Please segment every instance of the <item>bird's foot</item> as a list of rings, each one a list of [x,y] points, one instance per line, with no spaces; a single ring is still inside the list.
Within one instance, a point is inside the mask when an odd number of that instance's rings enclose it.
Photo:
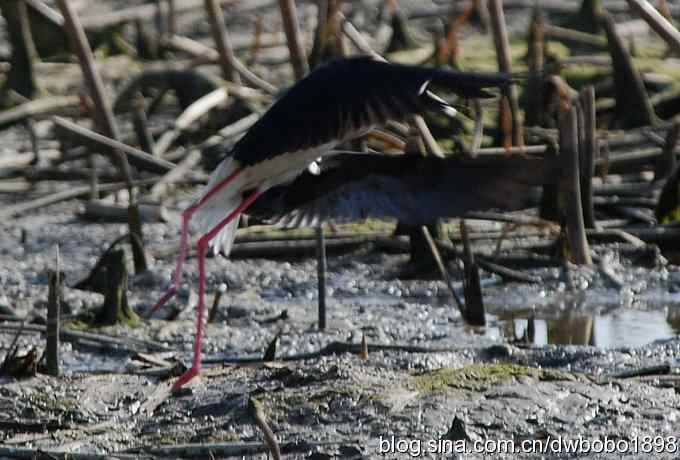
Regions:
[[[174,383],[172,387],[173,392],[180,390],[183,386],[200,373],[200,367],[194,366],[188,370],[177,379]]]

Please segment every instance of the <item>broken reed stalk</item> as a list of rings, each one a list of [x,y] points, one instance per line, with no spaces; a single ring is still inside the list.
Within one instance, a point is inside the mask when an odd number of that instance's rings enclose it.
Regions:
[[[602,13],[602,22],[606,33],[609,51],[612,59],[613,73],[615,86],[616,120],[620,127],[626,128],[655,125],[657,120],[640,74],[636,69],[626,46],[617,31],[614,19],[608,13]]]
[[[426,225],[422,225],[421,228],[422,233],[429,247],[438,268],[443,278],[457,305],[462,317],[465,318],[466,314],[466,304],[465,306],[456,292],[451,278],[434,241]]]
[[[654,180],[661,180],[669,178],[675,169],[677,161],[675,152],[676,150],[676,145],[680,137],[680,119],[674,119],[671,127],[667,132],[663,147],[662,154],[656,158],[654,166]]]
[[[499,71],[508,74],[512,73],[510,48],[503,9],[502,0],[489,0],[488,5],[489,11],[491,18],[491,23],[498,64]],[[511,84],[507,88],[504,93],[508,100],[511,115],[512,129],[512,138],[511,145],[519,146],[523,146],[523,131],[518,100],[518,93],[515,85]],[[504,118],[504,114],[500,113],[500,117],[501,123]],[[501,105],[501,112],[503,111],[503,105]]]
[[[249,397],[247,411],[254,420],[256,424],[263,434],[265,443],[274,460],[281,460],[281,451],[275,436],[268,424],[261,403],[253,397]]]
[[[639,14],[649,25],[668,45],[675,53],[680,53],[680,33],[669,20],[658,11],[646,0],[626,0],[631,9]]]
[[[51,120],[58,126],[74,133],[81,137],[105,146],[111,150],[122,152],[127,156],[132,164],[139,169],[159,174],[164,174],[174,169],[176,165],[169,161],[154,157],[148,153],[101,134],[95,132],[61,117],[55,116]]]
[[[234,62],[235,58],[232,44],[224,20],[222,11],[217,0],[205,0],[205,5],[208,15],[213,37],[220,57],[219,64],[222,70],[225,79],[241,84],[240,74],[236,71]]]
[[[317,246],[316,250],[317,254],[317,267],[318,289],[318,327],[320,331],[324,331],[327,325],[326,304],[326,279],[327,267],[326,250],[324,230],[320,223],[316,228],[316,238]]]
[[[62,297],[63,281],[60,275],[60,269],[59,246],[56,247],[56,270],[48,272],[48,282],[49,286],[48,295],[48,299],[46,332],[46,356],[47,374],[58,377],[60,373],[59,366],[59,340],[60,312],[61,308],[60,301]]]
[[[302,42],[298,25],[295,0],[279,0],[279,5],[288,46],[291,62],[296,80],[300,79],[306,75],[309,69],[305,51]]]
[[[465,311],[464,318],[467,324],[474,326],[486,326],[485,311],[479,273],[479,267],[476,262],[473,254],[465,220],[460,220],[460,231],[463,242],[464,251],[463,252],[464,276],[463,284],[465,299]]]
[[[525,115],[525,122],[527,126],[538,126],[543,125],[543,102],[542,91],[543,77],[542,73],[544,69],[545,63],[546,40],[545,35],[545,19],[539,6],[535,6],[528,36],[528,47],[527,56],[529,72],[530,74],[527,83],[527,101]]]
[[[577,112],[575,106],[568,109],[562,110],[559,117],[559,148],[562,173],[560,177],[560,188],[563,219],[566,223],[566,227],[570,256],[573,262],[580,265],[585,264],[593,264],[585,231],[581,201],[578,141]]]
[[[362,360],[365,361],[369,359],[368,345],[367,342],[365,331],[362,330],[361,347],[361,349],[359,355]]]
[[[595,160],[598,155],[598,143],[596,135],[596,122],[595,91],[593,86],[589,85],[582,90],[579,95],[579,109],[582,115],[578,120],[582,121],[579,131],[584,135],[579,136],[580,146],[579,152],[581,167],[581,182],[580,180],[584,225],[588,228],[595,228],[596,224],[593,205],[593,201],[592,178],[595,172]]]
[[[92,51],[79,18],[67,0],[58,0],[57,3],[64,18],[64,27],[68,33],[71,44],[78,57],[89,92],[94,104],[97,124],[107,136],[115,140],[119,139],[119,134],[111,107],[104,93],[103,83],[96,68]],[[132,181],[132,175],[126,155],[114,148],[113,153],[116,159],[122,176],[127,185],[130,207],[130,216],[129,229],[130,233],[136,233],[143,240],[138,209],[134,205],[136,201]],[[140,267],[146,264],[146,261],[138,260],[139,254],[135,253],[135,266]]]
[[[207,323],[214,323],[219,307],[220,302],[223,295],[227,289],[227,284],[223,283],[219,285],[218,289],[215,293],[212,305],[209,312]]]
[[[154,156],[158,156],[155,152],[155,147],[153,138],[149,130],[147,117],[145,109],[145,102],[141,93],[136,93],[133,103],[133,125],[136,136],[140,146],[143,151],[148,152]]]

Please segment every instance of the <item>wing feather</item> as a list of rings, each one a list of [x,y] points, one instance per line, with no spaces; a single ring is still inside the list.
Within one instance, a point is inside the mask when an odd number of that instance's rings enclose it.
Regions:
[[[553,182],[554,168],[547,168],[544,160],[510,157],[487,161],[467,163],[459,158],[451,157],[444,159],[409,156],[339,155],[326,163],[320,176],[303,175],[287,186],[280,186],[265,194],[251,209],[251,214],[291,226],[306,225],[318,221],[351,222],[371,217],[380,218],[395,218],[405,223],[422,224],[443,217],[460,217],[471,211],[490,210],[515,210],[530,206],[537,196],[536,187],[546,182]]]

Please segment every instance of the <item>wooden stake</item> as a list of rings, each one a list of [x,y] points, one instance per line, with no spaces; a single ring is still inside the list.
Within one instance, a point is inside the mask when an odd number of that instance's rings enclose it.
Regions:
[[[326,306],[326,277],[327,267],[326,250],[324,232],[322,225],[319,224],[316,228],[317,248],[317,267],[318,289],[318,324],[319,330],[324,331],[326,328],[327,323]]]

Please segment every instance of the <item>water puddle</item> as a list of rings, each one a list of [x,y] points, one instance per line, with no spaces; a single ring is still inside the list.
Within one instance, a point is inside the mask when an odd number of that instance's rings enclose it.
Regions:
[[[497,290],[484,296],[487,315],[487,327],[473,332],[488,338],[501,338],[510,342],[523,342],[536,345],[558,344],[563,345],[588,345],[603,348],[636,347],[648,344],[656,340],[667,339],[680,334],[680,294],[651,290],[642,294],[629,294],[608,290],[591,289],[574,293],[555,293],[548,295],[540,291],[522,288],[514,290]],[[450,298],[437,296],[428,300],[443,306],[449,304]]]
[[[654,291],[635,295],[606,290],[589,290],[573,294],[562,293],[543,298],[531,297],[531,303],[524,295],[496,296],[484,300],[490,322],[485,335],[504,337],[507,341],[521,341],[537,345],[555,344],[568,345],[588,345],[604,348],[637,347],[662,339],[667,339],[680,334],[680,295]]]

